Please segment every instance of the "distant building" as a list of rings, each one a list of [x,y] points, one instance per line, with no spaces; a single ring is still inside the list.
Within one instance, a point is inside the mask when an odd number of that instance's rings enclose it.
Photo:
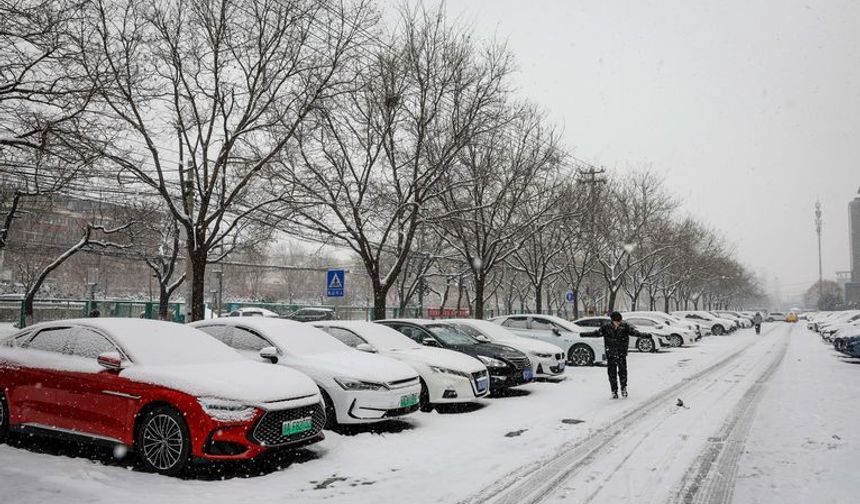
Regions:
[[[860,304],[860,190],[857,197],[849,203],[849,222],[851,273],[851,281],[845,284],[845,301],[849,304]]]

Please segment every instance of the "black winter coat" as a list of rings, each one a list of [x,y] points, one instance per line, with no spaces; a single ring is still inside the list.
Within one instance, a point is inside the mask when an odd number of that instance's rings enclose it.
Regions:
[[[607,322],[600,327],[597,333],[603,337],[607,356],[626,356],[628,351],[630,337],[640,337],[645,336],[624,321],[616,328],[611,322]]]

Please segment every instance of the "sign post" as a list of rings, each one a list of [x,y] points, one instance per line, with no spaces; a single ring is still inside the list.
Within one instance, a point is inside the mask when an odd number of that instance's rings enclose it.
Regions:
[[[344,297],[345,293],[345,270],[341,269],[332,269],[327,270],[326,279],[326,297]]]

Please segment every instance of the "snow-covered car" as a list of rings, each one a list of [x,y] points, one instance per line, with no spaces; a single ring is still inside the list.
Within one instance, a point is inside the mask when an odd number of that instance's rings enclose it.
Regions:
[[[590,366],[598,362],[606,362],[606,357],[603,339],[595,336],[583,336],[583,333],[589,333],[590,329],[584,328],[562,318],[549,315],[537,314],[523,314],[497,317],[489,320],[500,325],[520,336],[550,343],[560,347],[564,351],[569,364],[577,366]]]
[[[195,322],[191,325],[228,345],[253,360],[270,362],[297,370],[311,377],[321,390],[326,409],[327,425],[377,422],[417,411],[419,407],[420,381],[414,369],[404,364],[383,356],[357,351],[317,328],[307,324],[289,320],[258,317],[242,317]]]
[[[633,323],[625,317],[623,321],[627,322],[638,331],[646,335],[645,337],[633,337],[629,339],[629,344],[628,348],[637,350],[641,352],[655,352],[670,347],[669,334],[656,329],[652,330],[644,330]],[[576,320],[574,323],[590,330],[595,331],[604,324],[609,323],[611,318],[602,316],[596,317],[584,317]]]
[[[336,319],[336,314],[334,310],[330,308],[325,308],[305,307],[297,310],[284,317],[284,318],[301,322],[311,322],[328,320],[332,320]]]
[[[860,311],[850,310],[841,313],[819,324],[818,329],[819,332],[825,340],[832,341],[833,338],[840,330],[849,328],[860,322]]]
[[[375,321],[396,330],[419,343],[430,346],[436,346],[460,352],[478,359],[487,367],[490,377],[489,387],[491,393],[499,390],[517,386],[533,381],[534,372],[528,357],[511,346],[480,341],[445,321],[418,319],[392,319]]]
[[[232,311],[227,314],[228,317],[256,317],[279,318],[279,314],[268,309],[257,307],[243,307]]]
[[[312,324],[349,346],[358,350],[375,353],[397,360],[413,368],[419,375],[421,382],[420,405],[422,411],[431,411],[435,405],[469,403],[487,395],[489,390],[487,385],[489,376],[486,366],[477,359],[456,351],[425,346],[384,325],[362,321],[320,321]]]
[[[168,475],[179,474],[192,458],[207,460],[236,460],[253,458],[272,448],[304,445],[322,440],[325,415],[319,390],[312,380],[297,371],[251,362],[229,347],[188,326],[159,321],[118,318],[93,318],[39,323],[0,340],[0,440],[8,429],[27,433],[56,435],[128,447],[137,452],[144,469]]]
[[[446,319],[447,322],[455,325],[460,329],[479,340],[483,338],[490,342],[502,344],[512,347],[524,353],[530,360],[536,377],[553,378],[562,375],[565,368],[566,360],[563,350],[557,345],[518,336],[510,331],[499,325],[489,321],[472,319]]]
[[[735,328],[737,324],[733,321],[719,318],[705,311],[685,311],[674,311],[671,314],[686,320],[691,320],[701,325],[708,327],[711,333],[718,336],[729,332]]]
[[[764,318],[766,322],[786,321],[786,312],[769,312]]]
[[[672,334],[676,334],[682,338],[685,346],[691,343],[688,339],[688,335],[692,335],[693,341],[699,341],[704,334],[709,334],[709,328],[703,330],[702,326],[694,321],[682,319],[664,312],[656,311],[635,311],[623,313],[624,317],[635,316],[640,315],[651,318],[663,323]]]
[[[740,314],[740,313],[722,310],[717,311],[710,312],[717,317],[723,318],[735,321],[737,322],[740,328],[749,328],[753,326],[752,320],[749,318]]]
[[[696,342],[697,336],[693,330],[678,326],[674,326],[658,317],[654,316],[635,314],[625,314],[624,319],[638,330],[651,334],[660,335],[661,342],[666,339],[669,347],[677,347],[688,346]]]

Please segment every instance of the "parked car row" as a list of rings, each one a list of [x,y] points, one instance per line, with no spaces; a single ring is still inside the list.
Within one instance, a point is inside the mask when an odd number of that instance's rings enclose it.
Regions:
[[[843,354],[853,357],[860,357],[860,310],[847,310],[843,311],[819,312],[805,315],[809,328],[818,332],[824,341],[832,343],[835,349]]]
[[[597,316],[572,322],[557,317],[539,314],[510,315],[488,321],[468,319],[392,319],[373,322],[328,320],[294,321],[246,310],[237,315],[200,321],[185,325],[141,319],[91,318],[39,323],[0,340],[0,441],[10,431],[64,436],[127,447],[138,454],[144,469],[172,476],[181,472],[191,460],[247,460],[273,449],[291,449],[324,440],[324,429],[339,425],[370,423],[477,401],[492,393],[541,379],[562,379],[567,365],[588,366],[606,360],[603,341],[594,330],[609,319]],[[631,349],[649,353],[696,342],[706,331],[691,320],[657,312],[631,312],[624,317],[644,334],[631,342]]]

